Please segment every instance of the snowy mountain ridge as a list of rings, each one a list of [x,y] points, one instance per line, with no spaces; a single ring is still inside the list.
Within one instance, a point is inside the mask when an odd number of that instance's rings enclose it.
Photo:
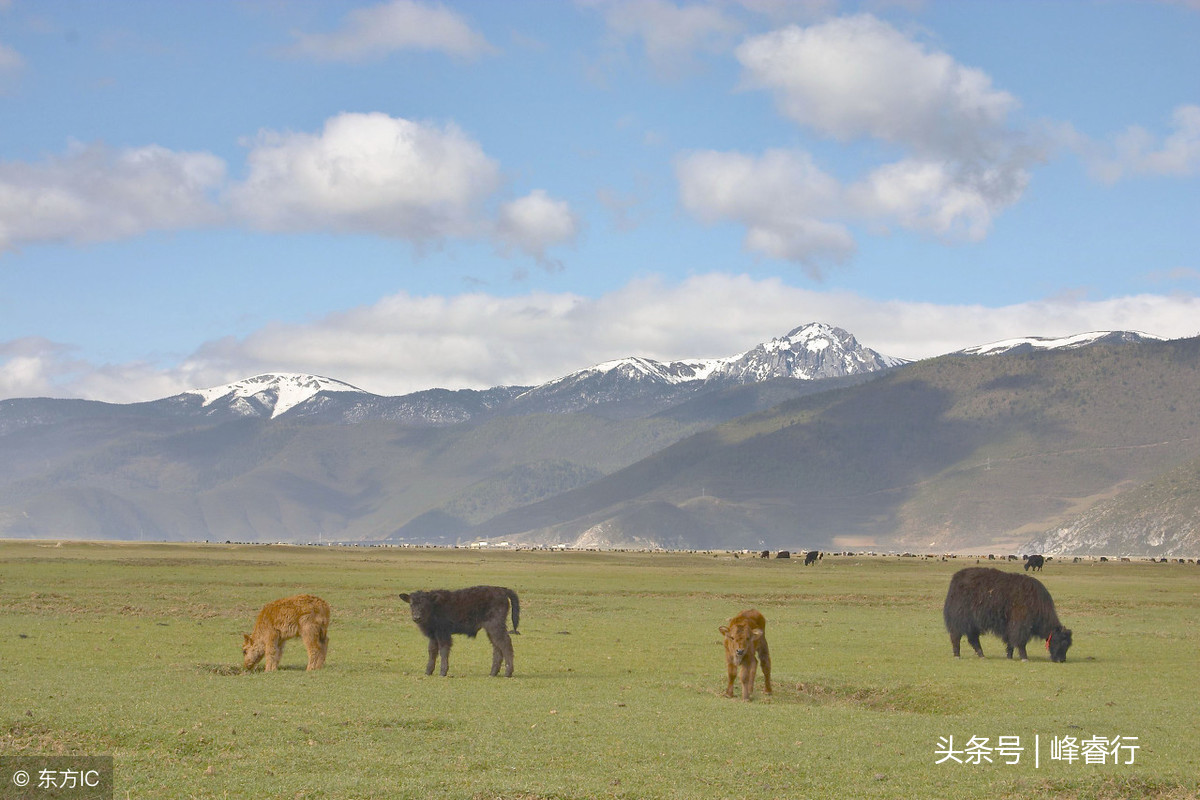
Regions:
[[[513,411],[567,412],[636,401],[643,405],[679,401],[684,393],[784,379],[809,381],[866,374],[905,365],[908,361],[884,355],[863,346],[846,330],[824,323],[809,323],[733,356],[663,362],[644,357],[633,356],[600,363],[535,386],[494,387],[486,390],[429,390],[399,397],[376,395],[339,380],[309,374],[269,373],[214,387],[187,391],[175,399],[200,398],[202,413],[274,419],[284,415],[338,414],[347,422],[372,417],[439,425]],[[1021,337],[968,348],[953,355],[981,355],[1075,348],[1089,345],[1160,341],[1160,337],[1133,331],[1099,331],[1058,338]]]
[[[860,345],[852,335],[842,329],[823,323],[810,323],[739,354],[721,358],[706,358],[661,362],[642,357],[630,357],[608,361],[568,375],[531,389],[531,393],[616,373],[634,381],[649,381],[675,385],[698,381],[718,380],[730,383],[753,383],[781,377],[808,380],[856,374],[903,365],[905,360],[882,355]]]
[[[1136,331],[1095,331],[1060,337],[1024,337],[999,341],[967,348],[956,352],[955,355],[993,355],[1015,352],[1028,352],[1046,350],[1071,349],[1098,344],[1119,344],[1149,341],[1164,341],[1163,337]]]
[[[267,373],[215,387],[193,390],[182,394],[200,396],[203,407],[209,407],[220,401],[225,401],[231,409],[246,416],[268,416],[273,419],[322,392],[352,392],[366,394],[363,390],[341,381],[313,375],[293,373]],[[266,415],[261,412],[270,409],[270,414]]]

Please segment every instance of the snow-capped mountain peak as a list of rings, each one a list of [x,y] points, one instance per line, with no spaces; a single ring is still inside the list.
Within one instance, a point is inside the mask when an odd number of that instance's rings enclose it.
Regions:
[[[220,386],[189,391],[184,394],[201,396],[203,407],[208,407],[219,401],[225,401],[236,412],[248,416],[264,416],[277,417],[321,392],[353,392],[366,394],[363,390],[341,381],[307,374],[285,373],[267,373]]]
[[[754,383],[779,378],[812,380],[871,372],[904,364],[903,360],[887,357],[863,347],[847,331],[822,323],[812,323],[794,329],[785,336],[776,338],[734,356],[661,362],[641,357],[630,357],[601,363],[529,389],[519,398],[527,402],[535,399],[570,398],[563,407],[574,408],[667,389]]]
[[[854,336],[842,329],[823,323],[811,323],[792,330],[785,336],[775,338],[737,356],[724,360],[717,372],[728,379],[744,383],[761,381],[774,377],[784,377],[810,380],[871,372],[901,365],[904,360],[886,356],[861,346]]]

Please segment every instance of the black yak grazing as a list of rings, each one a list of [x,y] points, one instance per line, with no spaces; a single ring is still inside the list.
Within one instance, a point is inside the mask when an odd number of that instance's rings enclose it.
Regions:
[[[440,676],[446,676],[448,671],[448,657],[452,642],[451,634],[465,634],[473,639],[481,628],[485,630],[493,646],[492,676],[497,676],[502,660],[506,667],[506,678],[513,675],[513,646],[506,624],[511,602],[513,633],[518,633],[519,617],[519,600],[517,594],[509,588],[491,586],[477,586],[464,589],[423,591],[400,594],[400,598],[409,604],[413,620],[429,640],[426,675],[432,674],[439,653],[441,660]]]
[[[944,620],[951,639],[954,657],[960,657],[960,640],[964,636],[980,658],[984,656],[978,639],[981,633],[999,634],[1006,646],[1007,657],[1011,659],[1015,647],[1022,661],[1027,660],[1026,645],[1033,636],[1045,639],[1052,662],[1065,662],[1067,650],[1073,641],[1071,631],[1063,627],[1057,616],[1051,596],[1041,582],[1029,576],[985,567],[973,567],[960,570],[952,577],[944,606]]]

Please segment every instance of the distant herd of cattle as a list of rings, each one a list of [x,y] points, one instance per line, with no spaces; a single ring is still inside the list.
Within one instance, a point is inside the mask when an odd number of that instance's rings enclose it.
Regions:
[[[1022,661],[1027,660],[1026,644],[1034,637],[1044,640],[1052,662],[1065,662],[1073,633],[1059,622],[1051,596],[1039,580],[1024,574],[977,566],[961,569],[952,576],[942,612],[955,659],[960,657],[960,644],[964,635],[978,657],[984,658],[979,639],[984,632],[998,635],[1004,643],[1009,660],[1016,651]],[[398,595],[409,606],[413,621],[429,641],[426,674],[431,676],[440,655],[440,676],[446,676],[453,634],[463,634],[473,638],[484,629],[493,647],[492,676],[497,676],[503,665],[506,677],[512,677],[514,655],[511,634],[518,634],[520,603],[517,593],[505,587],[477,586],[458,590],[415,591]],[[243,667],[249,671],[265,658],[265,671],[277,670],[286,639],[301,638],[308,652],[308,671],[323,667],[327,653],[330,606],[320,597],[304,594],[269,602],[258,614],[252,633],[244,636]],[[771,694],[771,660],[765,633],[766,619],[757,609],[746,609],[718,628],[724,639],[727,680],[725,695],[733,697],[735,680],[741,684],[741,698],[749,701],[760,665],[765,679],[765,692]],[[1025,556],[1025,570],[1041,571],[1046,560],[1040,555]],[[822,555],[817,551],[807,552],[804,565],[814,564]],[[511,612],[513,631],[507,630],[507,618]],[[791,557],[783,550],[777,557]]]

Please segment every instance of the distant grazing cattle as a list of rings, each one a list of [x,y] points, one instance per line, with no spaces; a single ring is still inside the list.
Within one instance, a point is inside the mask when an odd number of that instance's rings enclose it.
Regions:
[[[952,577],[944,606],[944,621],[952,643],[953,656],[960,657],[960,640],[964,636],[980,658],[984,656],[978,639],[981,633],[995,633],[1005,642],[1007,657],[1011,659],[1015,647],[1022,661],[1027,660],[1026,643],[1034,636],[1045,639],[1052,662],[1065,662],[1067,650],[1073,641],[1071,631],[1063,627],[1056,614],[1052,598],[1041,582],[1029,576],[985,567],[971,567],[960,570]]]
[[[1036,571],[1040,571],[1044,565],[1045,561],[1044,557],[1041,555],[1029,555],[1025,557],[1025,563],[1024,567],[1025,571],[1033,570]]]
[[[776,555],[776,559],[787,559],[791,557],[790,551],[785,550],[780,550]]]
[[[245,670],[251,670],[265,657],[265,671],[276,671],[281,659],[285,640],[297,637],[302,638],[308,653],[307,671],[320,669],[325,663],[328,647],[327,629],[330,621],[330,606],[321,598],[311,595],[297,595],[276,600],[265,605],[258,615],[251,634],[244,634],[243,656]]]
[[[804,563],[805,567],[814,563],[821,557],[820,551],[812,550],[807,552]]]
[[[771,555],[769,550],[763,550],[760,554],[760,558],[765,559],[770,559]]]
[[[439,653],[441,659],[440,676],[447,676],[448,660],[453,634],[465,634],[473,639],[481,628],[486,631],[493,648],[492,676],[497,676],[503,660],[506,666],[506,678],[513,675],[513,646],[506,624],[511,602],[511,610],[514,635],[519,624],[519,598],[511,589],[493,586],[478,586],[457,590],[418,591],[398,595],[409,605],[413,620],[429,641],[426,674],[431,676]]]
[[[761,663],[765,682],[765,693],[772,694],[771,678],[771,663],[765,632],[766,621],[763,615],[755,609],[748,609],[731,618],[727,625],[718,627],[724,638],[727,673],[726,696],[732,697],[735,678],[740,680],[742,688],[742,699],[748,701],[751,697],[758,664]]]

